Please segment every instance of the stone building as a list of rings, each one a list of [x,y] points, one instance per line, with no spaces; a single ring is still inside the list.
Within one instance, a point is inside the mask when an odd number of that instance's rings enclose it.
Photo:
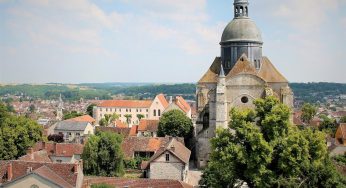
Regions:
[[[253,101],[259,98],[263,98],[267,96],[275,96],[283,103],[293,108],[293,93],[289,87],[287,79],[277,70],[268,58],[262,55],[262,49],[263,43],[260,30],[256,25],[249,17],[249,4],[248,0],[234,0],[234,18],[226,27],[223,32],[220,44],[221,46],[221,57],[216,57],[211,66],[198,82],[196,91],[197,99],[197,104],[196,137],[197,142],[196,146],[197,166],[202,167],[207,164],[210,152],[210,148],[209,139],[216,136],[215,131],[218,128],[226,128],[229,121],[229,111],[235,107],[239,109],[250,108],[254,108]]]

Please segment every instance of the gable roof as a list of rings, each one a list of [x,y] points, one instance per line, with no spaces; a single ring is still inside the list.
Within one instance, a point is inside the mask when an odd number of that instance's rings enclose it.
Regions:
[[[138,130],[138,126],[137,125],[133,125],[131,128],[129,135],[130,136],[137,136]]]
[[[156,138],[148,137],[128,137],[123,140],[123,141],[121,145],[122,148],[125,156],[125,158],[131,158],[134,156],[134,152],[155,152],[165,145],[170,141],[170,137],[154,137]],[[184,142],[183,138],[178,138],[178,141],[184,143]]]
[[[78,176],[83,174],[78,173],[74,173],[75,164],[69,163],[45,163],[39,162],[25,161],[11,160],[13,161],[8,161],[7,165],[13,165],[12,166],[12,180],[11,182],[26,175],[27,175],[27,171],[30,167],[32,170],[32,172],[37,174],[54,182],[57,182],[71,185],[67,187],[73,187],[77,186]],[[6,180],[4,179],[0,178],[0,182]],[[61,179],[65,181],[67,183],[64,183]],[[40,168],[44,166],[47,166],[44,168]],[[54,174],[50,173],[54,171]],[[7,166],[6,167],[5,166],[7,172]],[[57,178],[57,176],[59,177],[61,178]]]
[[[142,131],[157,132],[159,123],[159,120],[155,120],[141,119],[138,127],[138,131]]]
[[[182,110],[186,113],[188,113],[191,109],[190,105],[182,98],[184,97],[178,96],[176,98],[175,104]]]
[[[18,160],[24,161],[28,161],[43,162],[52,162],[52,160],[50,159],[48,154],[46,150],[39,150],[41,151],[36,151],[31,154],[29,153],[25,155],[18,158]]]
[[[220,71],[221,62],[221,58],[220,57],[216,57],[213,62],[211,66],[210,66],[208,70],[202,77],[198,82],[199,83],[216,83],[217,81],[218,74]]]
[[[68,121],[83,122],[87,122],[93,124],[96,120],[89,115],[85,115],[81,116],[65,120]]]
[[[71,143],[61,143],[43,142],[37,142],[33,148],[33,149],[35,152],[39,151],[44,150],[47,152],[48,156],[52,156],[50,155],[56,156],[67,157],[71,157],[74,155],[81,155],[83,152],[84,146],[83,144]]]
[[[151,100],[106,100],[97,106],[100,107],[118,107],[127,108],[125,107],[132,108],[149,108],[151,106],[152,102]]]
[[[55,128],[53,129],[56,130],[73,131],[84,131],[89,124],[88,122],[69,121],[65,121],[67,120],[63,121],[57,123]]]
[[[254,75],[259,77],[265,81],[271,83],[284,83],[288,82],[286,78],[280,73],[270,61],[267,57],[263,56],[262,61],[261,68],[257,71],[256,69],[248,59],[244,53],[238,60],[226,77],[229,78],[236,76],[240,74],[249,74]],[[218,74],[220,71],[221,62],[221,58],[220,57],[216,57],[214,61],[208,70],[199,81],[198,83],[217,83]]]
[[[160,148],[150,159],[150,160],[143,165],[141,165],[143,169],[146,169],[150,164],[153,161],[160,156],[165,152],[168,151],[182,161],[183,163],[188,164],[190,158],[191,152],[187,147],[186,149],[185,145],[178,141],[174,138],[172,138],[169,143],[165,146]],[[145,165],[146,163],[146,167]]]
[[[165,109],[166,108],[167,108],[169,104],[166,99],[164,95],[163,94],[159,94],[158,96],[157,94],[157,97]]]
[[[124,124],[121,120],[118,120],[114,121],[115,126],[118,128],[128,128],[128,125]]]
[[[52,169],[51,169],[44,165],[37,169],[32,172],[33,173],[38,175],[60,186],[66,188],[73,188],[73,186],[69,183],[67,182],[61,177],[54,172],[53,173]]]

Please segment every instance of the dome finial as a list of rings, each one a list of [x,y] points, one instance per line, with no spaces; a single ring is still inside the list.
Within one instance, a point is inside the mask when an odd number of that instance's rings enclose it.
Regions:
[[[235,18],[244,17],[248,17],[249,14],[248,13],[249,11],[248,6],[249,8],[249,4],[248,0],[234,0],[234,16]]]

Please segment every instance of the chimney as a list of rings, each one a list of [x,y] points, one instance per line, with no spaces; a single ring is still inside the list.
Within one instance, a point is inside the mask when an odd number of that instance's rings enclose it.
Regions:
[[[12,163],[10,163],[7,167],[7,181],[11,181],[13,176],[13,174]]]
[[[31,158],[29,159],[34,160],[34,153],[33,155],[34,151],[33,153],[33,148],[31,147],[27,149],[27,155]]]
[[[56,154],[57,152],[57,143],[55,141],[53,144],[53,150],[54,152],[52,153]]]
[[[171,147],[171,151],[174,152],[175,152],[175,146],[173,144]]]
[[[78,162],[75,162],[74,164],[74,168],[73,169],[75,174],[79,173],[78,172],[78,166],[79,166]]]

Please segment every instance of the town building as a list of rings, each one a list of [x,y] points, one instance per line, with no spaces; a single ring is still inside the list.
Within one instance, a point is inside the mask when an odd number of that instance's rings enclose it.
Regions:
[[[143,118],[148,119],[158,120],[162,115],[162,114],[169,104],[163,94],[159,94],[152,100],[107,100],[94,107],[94,111],[93,115],[97,123],[103,118],[104,118],[106,114],[113,114],[115,113],[119,115],[119,119],[124,123],[128,124],[129,127],[132,127],[132,125],[138,125],[140,120],[139,115],[143,115]]]
[[[234,18],[226,27],[223,32],[220,44],[221,46],[221,56],[215,58],[211,66],[198,82],[196,91],[197,99],[197,107],[196,138],[197,142],[196,146],[197,166],[201,167],[206,166],[211,151],[209,139],[216,136],[216,128],[227,128],[229,120],[229,111],[235,107],[239,109],[250,108],[254,108],[253,101],[259,98],[264,98],[268,96],[274,96],[282,102],[292,108],[293,106],[293,93],[290,88],[287,80],[274,66],[268,58],[262,55],[263,42],[259,28],[256,25],[249,17],[250,10],[248,0],[234,0]]]
[[[82,115],[84,116],[79,116],[74,118],[68,119],[67,120],[67,121],[80,122],[87,122],[93,125],[95,125],[96,121],[96,120],[89,115]]]
[[[175,100],[170,102],[168,107],[165,109],[164,113],[172,110],[179,110],[183,112],[187,117],[191,119],[192,117],[192,110],[189,104],[185,101],[183,97],[179,96],[176,96]]]
[[[144,172],[144,177],[152,179],[170,179],[182,181],[187,182],[187,175],[189,168],[189,162],[191,151],[187,148],[180,142],[176,139],[172,138],[168,144],[162,147],[151,157],[149,161],[143,161],[141,167]]]
[[[54,134],[63,134],[65,142],[70,142],[83,143],[85,138],[87,138],[89,136],[94,134],[94,131],[95,127],[91,124],[88,122],[83,122],[64,120],[66,121],[61,121],[53,125]]]
[[[138,124],[137,135],[139,137],[157,137],[157,133],[159,124],[159,120],[155,120],[141,119],[139,125]]]
[[[41,162],[23,161],[13,160],[11,161],[0,161],[0,187],[7,188],[29,187],[32,188],[46,187],[55,188],[78,188],[82,187],[84,177],[82,168],[80,163],[51,163]]]
[[[75,143],[64,143],[42,142],[38,142],[31,148],[27,149],[27,154],[19,158],[18,160],[23,161],[45,162],[64,163],[73,163],[78,162],[81,160],[81,156],[83,152],[84,145]]]
[[[346,123],[341,123],[338,127],[336,132],[335,134],[335,138],[339,145],[342,145],[346,147]]]

